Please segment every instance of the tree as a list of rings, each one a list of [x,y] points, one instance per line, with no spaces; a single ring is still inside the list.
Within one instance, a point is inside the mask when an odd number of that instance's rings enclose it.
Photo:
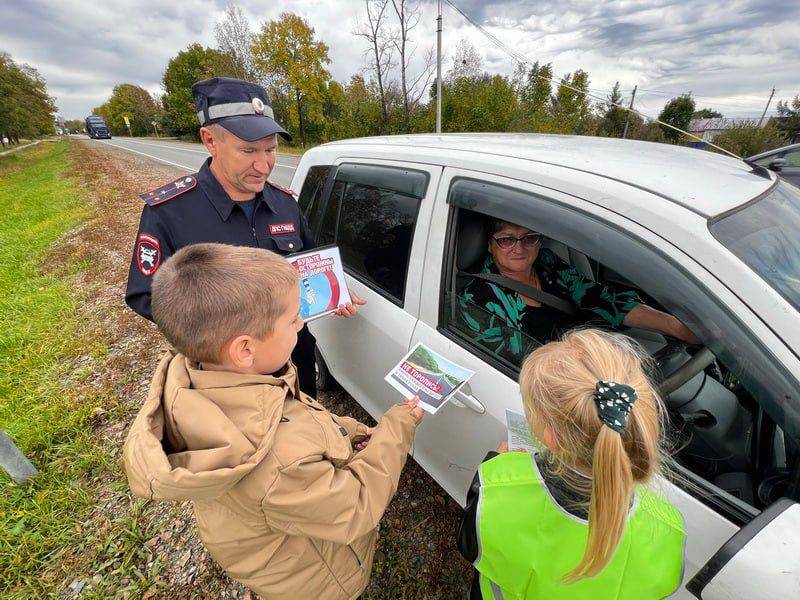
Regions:
[[[128,117],[130,124],[130,133],[135,136],[146,136],[152,132],[152,122],[159,119],[161,110],[156,101],[144,88],[128,83],[123,83],[115,86],[109,99],[105,104],[95,109],[92,113],[103,116],[112,134],[117,135],[125,135],[129,133],[124,118]]]
[[[732,127],[718,134],[712,142],[717,145],[730,151],[742,157],[746,157],[780,147],[787,143],[786,134],[773,122],[764,127],[757,127],[757,120],[742,123],[738,123]]]
[[[332,81],[329,86],[330,104],[339,103],[335,110],[326,109],[326,140],[338,139],[368,136],[380,134],[384,125],[382,109],[376,84],[368,84],[362,75],[353,75],[347,85],[343,89],[337,82]],[[338,96],[337,87],[342,93]]]
[[[690,92],[669,100],[659,115],[658,120],[682,130],[687,130],[695,110],[695,102]],[[664,136],[666,140],[672,143],[677,143],[682,139],[683,134],[669,127],[661,126]]]
[[[423,68],[416,78],[409,74],[409,67],[416,49],[411,44],[411,34],[418,25],[421,17],[421,11],[419,5],[408,0],[390,0],[398,21],[398,35],[392,39],[399,58],[400,77],[404,124],[406,131],[410,128],[412,114],[425,92],[435,72],[432,47],[426,54]]]
[[[456,48],[452,61],[452,65],[445,78],[452,81],[462,78],[474,79],[483,74],[482,63],[482,58],[476,47],[467,40],[462,38],[457,44]]]
[[[723,114],[713,109],[704,108],[696,111],[693,113],[692,118],[722,118]]]
[[[513,85],[519,101],[518,115],[513,130],[526,131],[539,131],[548,129],[547,123],[549,119],[549,104],[552,92],[552,84],[553,72],[551,63],[541,65],[537,60],[527,71],[524,64],[520,63],[515,72]]]
[[[464,76],[453,79],[449,78],[443,82],[442,119],[444,130],[450,132],[483,131],[508,131],[517,110],[517,99],[511,82],[503,76],[481,73],[470,77]]]
[[[387,99],[388,76],[393,63],[392,59],[393,47],[391,36],[386,26],[385,17],[389,0],[364,0],[367,16],[365,21],[357,24],[353,30],[354,34],[367,40],[370,47],[367,52],[370,56],[370,65],[369,69],[375,77],[377,84],[381,110],[382,123],[380,132],[384,132],[389,120],[389,109]]]
[[[591,109],[587,96],[589,81],[588,73],[578,68],[574,74],[566,74],[560,81],[555,95],[550,98],[553,133],[580,133],[579,126],[590,114]]]
[[[625,128],[626,119],[628,119],[628,111],[620,106],[623,100],[619,82],[617,81],[609,95],[606,102],[602,107],[602,112],[598,126],[598,135],[608,137],[621,137]]]
[[[223,18],[215,24],[215,36],[219,50],[230,58],[232,76],[249,81],[257,81],[258,73],[255,67],[251,50],[253,34],[248,21],[238,5],[230,5],[226,8]]]
[[[328,46],[314,38],[314,29],[301,17],[292,13],[282,13],[278,20],[265,22],[255,39],[252,50],[256,67],[267,76],[273,88],[285,96],[291,94],[294,99],[294,116],[299,127],[301,144],[306,146],[306,120],[322,120],[321,108],[324,101],[328,82],[332,78],[324,65],[329,65]]]
[[[229,57],[219,51],[204,47],[196,43],[189,46],[170,60],[163,76],[163,86],[166,92],[162,98],[165,117],[165,124],[170,133],[179,136],[191,134],[197,136],[199,129],[196,109],[191,90],[193,83],[212,77],[235,76]]]
[[[68,132],[83,132],[85,125],[84,120],[80,119],[72,119],[64,121],[64,126]]]
[[[788,101],[779,101],[777,105],[778,118],[775,121],[779,130],[788,138],[796,134],[800,133],[800,95],[796,95],[790,105]]]
[[[0,53],[0,142],[3,136],[7,137],[11,143],[19,143],[20,138],[32,138],[54,133],[54,114],[56,110],[54,99],[48,95],[46,83],[37,70],[25,64],[19,65],[6,53]]]

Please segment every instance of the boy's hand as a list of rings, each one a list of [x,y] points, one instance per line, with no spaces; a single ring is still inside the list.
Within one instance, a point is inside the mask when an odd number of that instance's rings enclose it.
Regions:
[[[368,444],[371,439],[371,434],[367,435],[363,439],[358,442],[353,444],[353,448],[357,451],[360,451],[367,447]]]
[[[415,396],[411,399],[405,398],[402,405],[409,407],[412,415],[416,420],[417,425],[421,423],[424,418],[425,414],[424,410],[418,407],[419,401],[419,396]]]
[[[351,317],[356,315],[358,311],[356,307],[365,305],[367,301],[362,299],[354,292],[350,290],[351,301],[340,305],[334,313],[335,315],[345,317]]]
[[[502,441],[498,446],[496,451],[499,453],[504,453],[509,451],[508,445],[506,441]]]

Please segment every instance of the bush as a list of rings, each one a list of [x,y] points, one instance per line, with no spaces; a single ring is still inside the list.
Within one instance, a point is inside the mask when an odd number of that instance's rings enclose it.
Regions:
[[[772,123],[760,128],[755,121],[740,124],[722,132],[714,138],[713,143],[744,158],[786,145],[788,140],[785,134]]]

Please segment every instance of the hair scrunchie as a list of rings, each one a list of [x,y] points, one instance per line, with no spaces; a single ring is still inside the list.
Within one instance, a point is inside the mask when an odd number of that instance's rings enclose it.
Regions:
[[[636,391],[630,386],[611,381],[597,381],[594,397],[599,417],[603,424],[620,434],[624,432],[627,426],[627,417],[634,403],[638,397]]]

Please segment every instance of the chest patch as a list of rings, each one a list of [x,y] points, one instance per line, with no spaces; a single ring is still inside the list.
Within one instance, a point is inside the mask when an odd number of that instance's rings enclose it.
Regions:
[[[137,240],[137,247],[136,251],[137,261],[137,265],[140,271],[144,276],[149,277],[155,273],[161,263],[162,254],[159,241],[156,237],[146,233],[140,233]]]
[[[288,222],[290,223],[269,224],[269,231],[270,235],[279,235],[292,234],[296,233],[296,228],[294,223]]]

